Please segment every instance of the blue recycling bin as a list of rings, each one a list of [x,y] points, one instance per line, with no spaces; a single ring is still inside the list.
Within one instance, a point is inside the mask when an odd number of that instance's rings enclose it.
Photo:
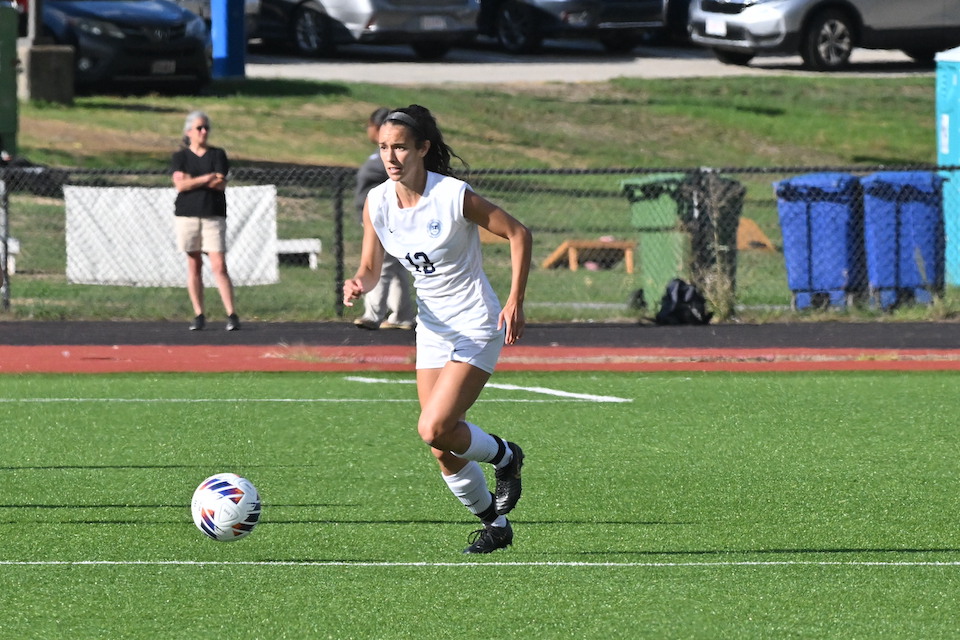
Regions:
[[[792,293],[792,305],[796,310],[810,307],[845,306],[866,289],[866,271],[864,258],[862,204],[858,179],[848,174],[827,172],[802,175],[774,183],[783,240],[783,248],[789,289]]]
[[[879,172],[861,179],[864,203],[864,230],[869,290],[871,299],[885,309],[908,302],[931,303],[935,295],[942,293],[945,279],[945,243],[942,190],[944,179],[936,173],[916,171],[912,172]]]

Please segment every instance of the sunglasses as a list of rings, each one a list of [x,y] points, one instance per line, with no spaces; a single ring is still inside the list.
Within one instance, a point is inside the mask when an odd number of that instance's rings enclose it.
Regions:
[[[210,127],[207,125],[199,125],[194,128],[198,131],[209,131]]]

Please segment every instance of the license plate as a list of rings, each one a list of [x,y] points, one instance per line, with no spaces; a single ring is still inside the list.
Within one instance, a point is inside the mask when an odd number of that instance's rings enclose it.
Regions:
[[[157,75],[173,74],[176,70],[176,62],[173,60],[155,60],[151,66],[151,73]]]
[[[442,30],[446,28],[446,18],[442,16],[422,16],[420,19],[420,24],[422,30],[429,31]]]
[[[725,37],[727,34],[727,24],[725,20],[716,18],[707,18],[705,24],[705,33],[712,36]]]

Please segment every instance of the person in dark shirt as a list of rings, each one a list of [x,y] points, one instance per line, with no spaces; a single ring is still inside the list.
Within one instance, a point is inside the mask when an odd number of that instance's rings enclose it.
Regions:
[[[233,285],[226,266],[226,222],[227,210],[225,193],[229,164],[226,152],[221,148],[209,146],[207,142],[211,127],[209,118],[203,111],[193,111],[185,118],[183,147],[172,155],[172,180],[177,193],[175,204],[175,224],[178,248],[186,253],[188,263],[187,288],[195,315],[189,330],[202,330],[205,325],[203,272],[203,254],[208,256],[212,273],[227,315],[226,331],[240,330],[240,322],[235,310]]]

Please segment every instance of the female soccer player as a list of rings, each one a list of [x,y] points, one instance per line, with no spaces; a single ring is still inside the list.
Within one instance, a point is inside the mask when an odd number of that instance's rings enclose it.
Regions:
[[[389,179],[369,192],[363,212],[364,231],[360,264],[355,276],[344,283],[344,303],[349,306],[377,284],[385,252],[398,258],[413,275],[418,304],[417,345],[417,388],[421,411],[417,429],[439,462],[441,473],[451,491],[484,525],[472,534],[464,553],[489,553],[513,544],[513,530],[505,516],[512,510],[521,496],[521,470],[525,455],[519,447],[466,421],[466,411],[474,404],[494,369],[503,344],[514,344],[523,334],[525,321],[522,307],[531,258],[532,235],[528,229],[502,209],[479,196],[450,170],[452,157],[464,162],[447,146],[432,114],[423,106],[413,105],[390,112],[379,132],[379,151]],[[479,226],[510,242],[512,273],[510,291],[502,308],[483,270]],[[490,493],[479,461],[495,465],[496,495]]]

